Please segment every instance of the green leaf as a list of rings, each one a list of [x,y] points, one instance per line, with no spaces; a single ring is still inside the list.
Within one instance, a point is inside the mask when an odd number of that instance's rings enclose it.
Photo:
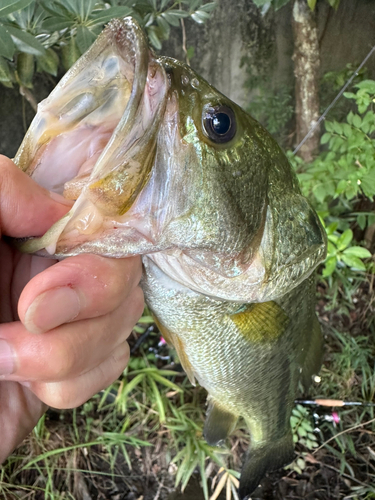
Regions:
[[[162,46],[161,42],[156,33],[156,30],[154,26],[150,26],[148,30],[148,36],[151,44],[155,49],[160,50]]]
[[[200,10],[198,10],[191,14],[191,18],[196,22],[200,24],[202,24],[206,22],[210,17],[210,16],[207,12]]]
[[[162,16],[158,16],[156,19],[156,21],[160,30],[160,33],[163,38],[166,39],[169,37],[170,31],[170,27],[168,23]]]
[[[331,275],[335,271],[337,263],[337,259],[336,256],[332,256],[327,259],[325,263],[325,267],[322,274],[323,274],[323,277],[327,277]]]
[[[363,230],[364,230],[366,226],[367,220],[366,216],[363,214],[361,214],[357,216],[357,223],[362,231]]]
[[[274,8],[276,11],[278,10],[282,7],[288,3],[289,3],[290,0],[273,0],[272,4]]]
[[[200,6],[200,10],[202,10],[209,13],[213,12],[213,10],[217,7],[217,3],[215,2],[209,2],[205,4]],[[280,2],[289,2],[289,0],[277,0]]]
[[[32,80],[34,73],[35,68],[35,64],[34,55],[23,52],[18,54],[17,59],[17,73],[18,79],[20,84],[24,85],[25,87],[32,88]]]
[[[261,7],[268,3],[271,0],[253,0],[254,4],[258,7]]]
[[[68,9],[62,4],[57,2],[58,1],[52,2],[51,2],[47,0],[42,2],[42,7],[45,11],[53,16],[62,17],[67,19],[74,20],[73,17]]]
[[[5,26],[4,26],[0,24],[0,56],[3,56],[11,60],[15,51],[15,46],[10,35]]]
[[[374,197],[375,193],[375,169],[373,169],[361,179],[361,187],[365,195],[370,199]]]
[[[333,131],[333,126],[332,122],[328,121],[326,121],[325,124],[325,128],[327,132],[333,132],[334,130]]]
[[[117,18],[125,17],[133,13],[132,9],[126,6],[118,6],[114,7],[111,7],[107,9],[104,9],[99,12],[91,15],[90,20],[85,24],[89,27],[103,25],[108,22],[113,18],[119,17]]]
[[[165,386],[178,392],[182,392],[182,389],[178,386],[169,380],[163,377],[156,373],[151,376],[155,379],[154,380]]]
[[[324,144],[328,143],[331,138],[331,133],[327,132],[326,133],[325,132],[321,138],[321,144]]]
[[[323,183],[321,183],[319,184],[314,186],[313,189],[313,193],[316,198],[318,202],[322,203],[324,200],[327,194],[325,186]]]
[[[297,432],[300,437],[306,437],[307,435],[307,433],[305,429],[301,426],[297,428]]]
[[[165,12],[161,14],[161,16],[168,24],[172,26],[179,27],[180,25],[180,21],[181,17],[176,15],[171,14],[171,12]]]
[[[331,222],[326,228],[327,235],[330,235],[334,233],[337,229],[339,224],[337,223],[339,222]]]
[[[175,10],[168,10],[167,12],[163,12],[162,17],[172,26],[180,26],[180,19],[181,19],[190,15],[186,12],[182,10],[178,10],[174,9]],[[209,14],[206,13],[206,14],[209,18]]]
[[[31,34],[14,27],[8,26],[7,29],[17,49],[21,52],[38,56],[45,54],[45,49],[41,43]]]
[[[341,251],[348,247],[353,238],[353,233],[351,229],[347,229],[342,233],[337,242],[337,248],[340,252]]]
[[[82,54],[83,53],[86,52],[96,39],[96,35],[89,29],[85,26],[83,25],[79,25],[77,29],[76,39],[77,45]]]
[[[71,40],[66,44],[61,46],[61,48],[62,62],[65,69],[66,70],[67,70],[77,61],[81,54],[78,48],[75,38],[71,38]]]
[[[156,404],[158,409],[159,416],[159,420],[161,423],[165,422],[165,410],[163,402],[160,393],[154,380],[150,378],[149,377],[149,382],[156,400]]]
[[[194,56],[195,54],[195,50],[194,46],[189,46],[187,49],[186,57],[191,61],[191,60]]]
[[[353,247],[346,248],[342,254],[357,257],[362,259],[365,258],[371,258],[372,254],[366,249],[362,247],[358,246],[351,246]]]
[[[347,116],[347,121],[349,125],[352,125],[353,124],[353,120],[354,114],[351,110]]]
[[[353,117],[353,124],[356,128],[360,128],[362,123],[361,117],[359,115],[355,114]]]
[[[59,31],[68,28],[72,27],[74,25],[74,21],[65,17],[61,17],[55,16],[47,19],[42,23],[42,27],[44,28],[50,32]]]
[[[340,0],[328,0],[328,2],[331,6],[332,7],[333,7],[336,11],[340,3]]]
[[[364,80],[355,85],[355,87],[365,91],[371,94],[375,94],[375,81],[373,80]]]
[[[144,374],[140,374],[135,377],[129,382],[128,382],[124,388],[124,389],[120,396],[125,396],[135,389],[136,386],[140,383],[141,383],[144,377]]]
[[[357,257],[343,254],[342,256],[342,260],[348,267],[359,270],[366,270],[366,268],[363,262]]]
[[[307,0],[308,5],[312,11],[314,11],[316,4],[316,0]]]
[[[51,48],[48,48],[45,55],[37,58],[38,65],[41,70],[53,75],[54,76],[58,75],[57,74],[59,62],[59,58],[55,51]]]
[[[25,8],[33,2],[35,0],[1,0],[0,7],[0,17],[3,17],[9,14]]]
[[[12,86],[12,75],[8,64],[3,57],[0,57],[0,81],[1,83],[6,85],[7,86]]]

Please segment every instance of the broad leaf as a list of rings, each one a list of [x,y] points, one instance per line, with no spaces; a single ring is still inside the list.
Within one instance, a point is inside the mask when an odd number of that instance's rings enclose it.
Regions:
[[[35,0],[1,0],[0,7],[0,17],[3,17],[9,14],[25,8]]]
[[[38,56],[45,54],[45,49],[41,43],[31,34],[14,27],[8,26],[7,29],[17,49],[22,52]]]
[[[316,0],[307,0],[308,5],[311,10],[314,11],[316,4]]]
[[[0,81],[1,83],[6,85],[7,86],[12,86],[12,75],[8,64],[5,60],[4,58],[0,57]]]
[[[38,57],[37,62],[38,60],[38,65],[39,69],[55,76],[57,75],[58,68],[59,62],[59,58],[55,51],[50,48],[46,50],[46,54],[42,56]]]
[[[156,30],[154,26],[151,26],[148,30],[148,36],[151,44],[155,49],[160,50],[162,46],[161,42],[158,37],[156,33]]]
[[[9,33],[6,27],[0,24],[0,56],[3,56],[9,59],[12,59],[15,50],[15,46]]]
[[[32,80],[34,75],[35,67],[35,59],[33,54],[25,53],[24,52],[17,55],[17,79],[19,83],[28,88],[32,88]]]
[[[213,12],[213,10],[217,7],[217,3],[215,2],[210,2],[200,6],[199,10],[201,10],[205,11],[209,13]],[[288,0],[277,0],[284,3],[290,1]]]
[[[353,238],[353,233],[351,229],[346,229],[341,235],[337,241],[337,247],[339,251],[346,249],[352,240]]]
[[[373,80],[364,80],[354,86],[358,88],[364,90],[369,93],[371,94],[375,94],[375,81]]]
[[[77,29],[76,39],[78,47],[81,52],[82,53],[86,52],[96,39],[96,36],[87,27],[83,25],[79,25]]]
[[[344,250],[343,254],[351,256],[354,256],[362,259],[365,258],[371,258],[372,254],[365,248],[357,246],[353,246],[348,248]]]
[[[74,18],[71,14],[69,10],[63,5],[57,2],[52,3],[49,1],[44,1],[46,2],[42,2],[42,8],[47,12],[53,16],[61,17],[72,20]]]
[[[167,11],[167,12],[162,13],[161,16],[168,24],[173,26],[178,27],[180,26],[180,20],[182,16],[176,15],[176,13],[172,13]]]
[[[117,17],[120,18],[125,17],[131,14],[133,14],[133,10],[131,8],[124,6],[119,6],[115,7],[111,7],[108,9],[103,9],[103,10],[91,15],[90,20],[85,24],[89,27],[94,26],[103,25],[112,19]]]
[[[47,30],[50,32],[59,31],[63,30],[64,29],[72,27],[74,25],[74,21],[65,17],[62,17],[54,16],[49,18],[44,21],[42,26]]]
[[[208,13],[201,10],[197,10],[197,11],[192,14],[191,13],[191,18],[196,22],[200,24],[202,24],[206,22],[210,17],[210,16]]]
[[[346,255],[342,254],[342,260],[348,267],[353,268],[359,270],[366,270],[366,268],[364,264],[358,257]]]

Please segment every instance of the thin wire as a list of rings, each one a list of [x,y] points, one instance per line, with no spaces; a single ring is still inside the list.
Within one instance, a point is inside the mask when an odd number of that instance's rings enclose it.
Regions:
[[[295,155],[311,135],[312,133],[320,124],[325,118],[328,113],[340,98],[364,65],[375,50],[375,45],[372,48],[353,74],[345,84],[342,88],[338,94],[320,117],[318,121],[314,124],[303,139],[298,145],[293,152],[293,155]]]

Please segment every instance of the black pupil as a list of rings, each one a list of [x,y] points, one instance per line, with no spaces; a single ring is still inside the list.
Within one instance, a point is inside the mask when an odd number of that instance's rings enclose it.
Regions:
[[[227,114],[223,113],[217,113],[212,116],[212,125],[213,129],[217,134],[222,135],[226,134],[229,130],[231,125],[231,122],[230,118]]]

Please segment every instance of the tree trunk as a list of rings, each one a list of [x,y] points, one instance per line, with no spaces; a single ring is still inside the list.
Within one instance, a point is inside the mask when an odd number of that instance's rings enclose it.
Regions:
[[[294,53],[293,56],[294,65],[296,100],[296,124],[297,132],[296,136],[298,146],[319,118],[319,97],[318,90],[320,63],[317,26],[314,13],[309,8],[306,0],[294,0],[293,12]],[[308,162],[313,160],[318,153],[319,147],[319,126],[310,135],[301,147],[298,153],[304,161]]]

